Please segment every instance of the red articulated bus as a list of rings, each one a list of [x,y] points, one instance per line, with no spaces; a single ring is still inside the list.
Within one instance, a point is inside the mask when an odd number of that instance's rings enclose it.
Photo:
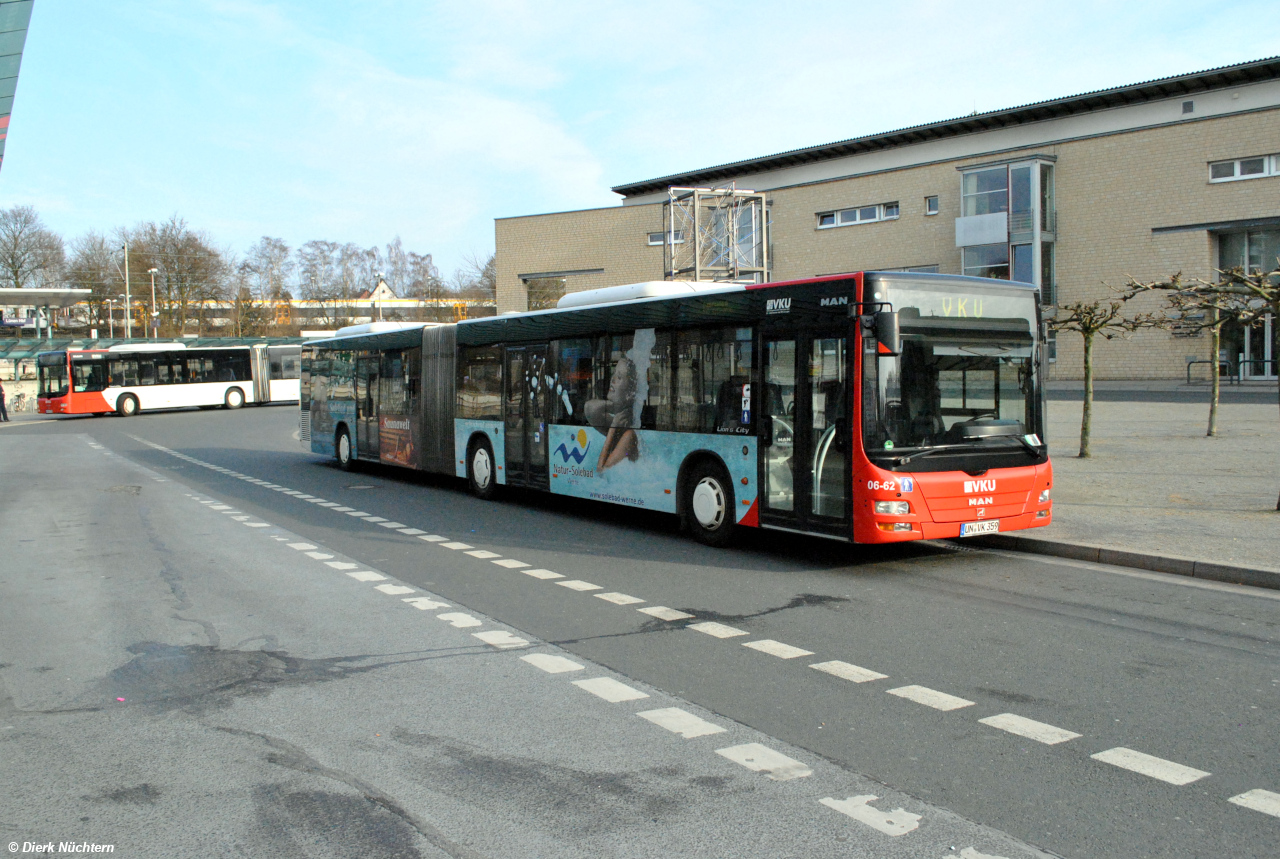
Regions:
[[[489,498],[499,486],[518,486],[678,514],[697,539],[718,546],[743,526],[870,543],[961,537],[1045,526],[1051,522],[1052,471],[1044,438],[1043,333],[1036,288],[1006,281],[921,273],[868,272],[788,282],[757,284],[654,282],[569,294],[556,309],[384,332],[358,330],[303,346],[301,421],[303,443],[351,468],[366,459],[465,478],[475,494]]]

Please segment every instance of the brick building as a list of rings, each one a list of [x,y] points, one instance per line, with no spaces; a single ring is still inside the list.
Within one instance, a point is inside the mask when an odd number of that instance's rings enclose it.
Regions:
[[[754,218],[768,226],[754,253],[767,252],[767,279],[773,281],[858,270],[914,269],[1009,278],[1037,284],[1046,305],[1109,295],[1107,284],[1123,285],[1127,274],[1142,279],[1164,278],[1173,273],[1210,278],[1218,267],[1274,264],[1280,252],[1280,56],[818,146],[617,186],[621,206],[498,219],[495,225],[498,311],[522,310],[545,303],[566,292],[669,277],[673,255],[685,238],[670,214],[669,187],[734,187],[762,192]],[[1210,358],[1208,335],[1195,338],[1162,329],[1099,345],[1096,354],[1099,379],[1184,378],[1189,360]],[[1276,326],[1271,319],[1251,330],[1225,332],[1223,356],[1235,367],[1243,355],[1245,377],[1275,379]],[[1063,379],[1080,377],[1080,338],[1064,333],[1057,344],[1052,376]]]

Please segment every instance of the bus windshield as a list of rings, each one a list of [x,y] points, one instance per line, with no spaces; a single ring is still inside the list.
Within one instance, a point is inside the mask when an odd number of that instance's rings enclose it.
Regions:
[[[973,453],[1011,454],[1019,461],[1042,458],[1038,379],[1035,349],[1036,297],[1032,290],[1004,290],[987,286],[943,291],[915,284],[875,284],[874,301],[889,302],[899,315],[902,351],[896,356],[874,356],[873,340],[864,365],[863,439],[866,451],[879,464],[913,462],[912,469],[958,468],[955,457]],[[926,464],[931,454],[943,454],[939,462]]]
[[[65,396],[68,389],[68,379],[65,353],[39,355],[37,361],[39,378],[38,385],[38,397],[54,398]]]

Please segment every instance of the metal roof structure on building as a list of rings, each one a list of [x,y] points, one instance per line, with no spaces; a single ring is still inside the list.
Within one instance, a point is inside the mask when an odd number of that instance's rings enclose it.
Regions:
[[[789,167],[929,141],[1004,128],[1230,87],[1280,79],[1280,55],[1269,58],[1050,100],[932,123],[695,170],[613,187],[614,192],[626,197],[666,191],[669,186],[689,186],[712,185],[748,174]]]

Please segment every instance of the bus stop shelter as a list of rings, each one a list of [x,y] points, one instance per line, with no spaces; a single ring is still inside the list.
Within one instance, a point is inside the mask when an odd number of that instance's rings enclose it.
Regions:
[[[7,288],[0,288],[0,306],[34,307],[38,327],[43,319],[45,339],[52,339],[52,321],[50,310],[68,307],[89,299],[92,290],[68,288]],[[41,330],[37,327],[38,337]]]

